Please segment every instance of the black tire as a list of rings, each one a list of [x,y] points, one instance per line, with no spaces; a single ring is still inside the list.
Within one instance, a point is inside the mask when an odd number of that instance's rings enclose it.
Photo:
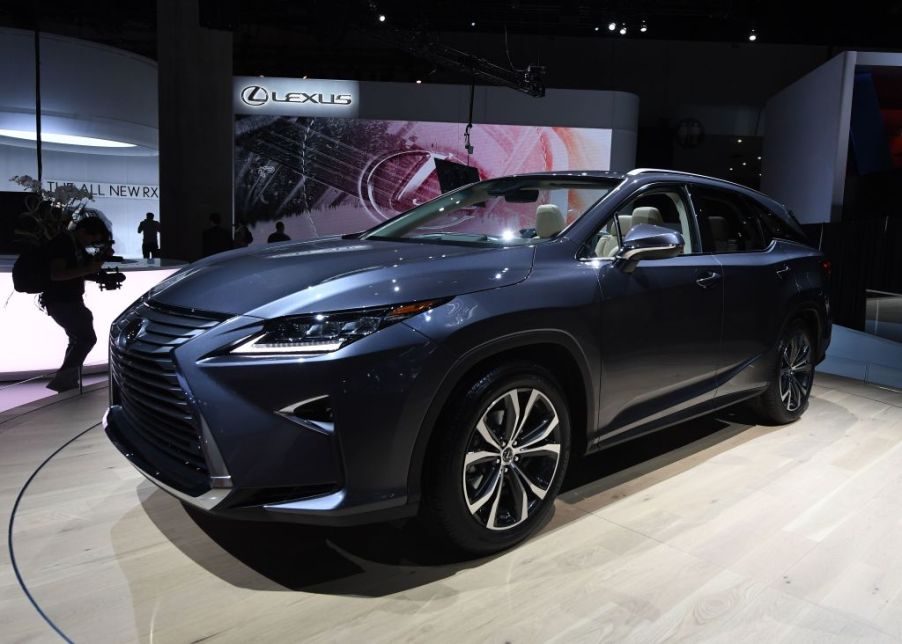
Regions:
[[[752,404],[762,424],[782,425],[793,422],[799,418],[808,407],[810,393],[814,378],[814,340],[808,327],[802,320],[796,319],[786,325],[778,343],[771,367],[771,384]],[[795,355],[795,365],[790,364],[793,360]]]
[[[424,466],[425,476],[420,518],[425,528],[459,550],[478,555],[486,555],[508,548],[532,535],[549,518],[569,460],[570,422],[566,400],[554,378],[546,369],[527,363],[514,363],[494,368],[462,385],[447,406],[438,426]],[[521,418],[518,440],[507,442],[517,429],[512,426],[516,418]],[[486,436],[496,441],[491,445]]]

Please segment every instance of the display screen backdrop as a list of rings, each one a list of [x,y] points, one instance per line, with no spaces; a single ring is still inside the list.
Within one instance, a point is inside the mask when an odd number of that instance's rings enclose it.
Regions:
[[[474,153],[468,158],[463,143],[465,124],[427,122],[298,117],[249,116],[236,118],[236,181],[235,218],[249,224],[256,244],[265,242],[276,220],[282,220],[291,239],[309,239],[364,230],[414,206],[434,198],[442,192],[436,170],[436,160],[475,166],[481,179],[525,172],[573,170],[609,170],[611,153],[611,129],[477,124],[470,130]]]

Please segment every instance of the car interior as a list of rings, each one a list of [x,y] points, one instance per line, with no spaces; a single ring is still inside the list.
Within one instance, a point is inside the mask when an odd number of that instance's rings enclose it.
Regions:
[[[672,191],[666,191],[642,195],[628,202],[618,209],[616,216],[590,240],[588,247],[593,250],[591,256],[598,258],[611,258],[620,250],[620,239],[626,236],[631,228],[640,224],[649,224],[671,229],[681,233],[685,243],[683,254],[695,253],[687,208],[680,193]]]
[[[699,211],[699,222],[702,234],[707,246],[717,253],[744,252],[760,250],[766,246],[764,234],[758,217],[742,211],[731,199],[719,199],[716,195],[703,194],[694,198]]]
[[[535,228],[537,237],[542,238],[549,238],[553,237],[562,231],[567,223],[558,205],[552,204],[544,204],[538,206],[536,210],[536,221]]]

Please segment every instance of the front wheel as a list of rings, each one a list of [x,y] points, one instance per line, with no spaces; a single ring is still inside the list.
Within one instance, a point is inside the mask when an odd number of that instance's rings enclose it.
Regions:
[[[771,424],[786,424],[797,420],[807,408],[814,377],[814,346],[810,330],[801,320],[793,320],[784,331],[777,348],[776,363],[772,370],[772,381],[768,389],[756,399],[757,412],[763,422]]]
[[[493,369],[469,383],[449,406],[426,464],[427,473],[422,520],[457,548],[476,554],[488,554],[511,546],[533,534],[550,515],[568,462],[570,437],[570,422],[566,402],[552,375],[536,365],[514,364]]]

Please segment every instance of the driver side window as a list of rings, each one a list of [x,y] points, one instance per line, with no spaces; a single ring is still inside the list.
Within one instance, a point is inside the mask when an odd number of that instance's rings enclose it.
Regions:
[[[679,186],[654,188],[644,191],[620,205],[615,214],[589,241],[589,255],[600,259],[612,257],[619,251],[622,240],[634,226],[641,224],[650,224],[671,229],[682,234],[685,244],[681,254],[686,255],[698,252],[695,241],[688,207],[683,192]]]

